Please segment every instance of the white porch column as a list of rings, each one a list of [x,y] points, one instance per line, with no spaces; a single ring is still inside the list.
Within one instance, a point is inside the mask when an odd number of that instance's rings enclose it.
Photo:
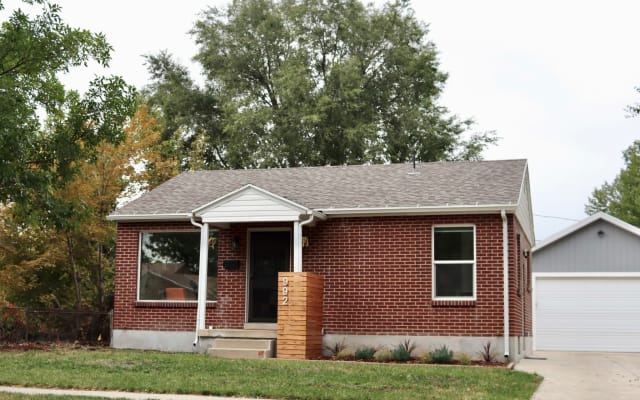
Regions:
[[[302,272],[302,228],[299,221],[294,221],[293,224],[294,227],[293,232],[293,272]]]
[[[201,227],[200,247],[199,268],[197,315],[197,329],[205,329],[205,318],[207,295],[208,257],[209,223],[203,223]]]

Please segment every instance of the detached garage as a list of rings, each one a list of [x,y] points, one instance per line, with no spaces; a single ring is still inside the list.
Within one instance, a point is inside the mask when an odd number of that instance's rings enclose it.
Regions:
[[[533,291],[534,297],[534,350],[591,351],[640,352],[640,229],[604,213],[597,213],[549,239],[532,250]]]

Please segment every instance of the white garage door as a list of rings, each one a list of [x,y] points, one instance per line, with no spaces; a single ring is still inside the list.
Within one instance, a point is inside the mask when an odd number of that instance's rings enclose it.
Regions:
[[[560,278],[536,277],[536,293],[535,338],[537,350],[596,351],[640,352],[640,278]]]

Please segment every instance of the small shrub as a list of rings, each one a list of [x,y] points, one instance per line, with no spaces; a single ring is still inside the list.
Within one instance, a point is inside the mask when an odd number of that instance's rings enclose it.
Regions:
[[[345,339],[343,338],[342,340],[334,343],[334,344],[326,346],[324,348],[329,354],[331,356],[336,356],[344,350],[346,349]]]
[[[410,339],[406,338],[408,339],[406,339],[400,343],[399,347],[401,347],[407,352],[410,354],[414,351],[416,347],[415,343]]]
[[[428,352],[421,354],[419,357],[419,362],[422,363],[431,363],[432,361],[431,356],[429,352]]]
[[[452,362],[453,357],[453,352],[445,344],[443,346],[434,350],[429,353],[432,362],[440,364],[444,364]]]
[[[371,360],[373,359],[376,352],[376,349],[370,346],[363,346],[365,347],[360,347],[355,350],[355,354],[354,354],[356,359],[365,360]]]
[[[354,354],[352,351],[345,349],[343,349],[335,355],[335,358],[338,360],[353,360],[354,358]]]
[[[393,359],[392,356],[391,351],[387,349],[383,349],[378,351],[374,354],[374,359],[379,362],[384,362],[389,361]]]
[[[493,351],[492,348],[491,342],[487,341],[482,347],[482,349],[479,353],[480,356],[483,361],[487,363],[491,363],[496,361],[496,356],[497,356],[496,352]]]
[[[469,365],[472,363],[472,359],[470,354],[463,352],[459,353],[458,354],[457,359],[460,364],[463,365]]]
[[[411,357],[411,353],[401,344],[396,347],[392,350],[391,351],[391,356],[393,360],[398,361],[408,361]]]

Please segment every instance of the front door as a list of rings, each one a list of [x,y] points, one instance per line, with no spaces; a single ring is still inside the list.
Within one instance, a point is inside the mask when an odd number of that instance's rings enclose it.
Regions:
[[[290,271],[290,231],[257,231],[250,233],[250,262],[248,300],[248,322],[275,323],[277,319],[277,283],[278,272]]]

